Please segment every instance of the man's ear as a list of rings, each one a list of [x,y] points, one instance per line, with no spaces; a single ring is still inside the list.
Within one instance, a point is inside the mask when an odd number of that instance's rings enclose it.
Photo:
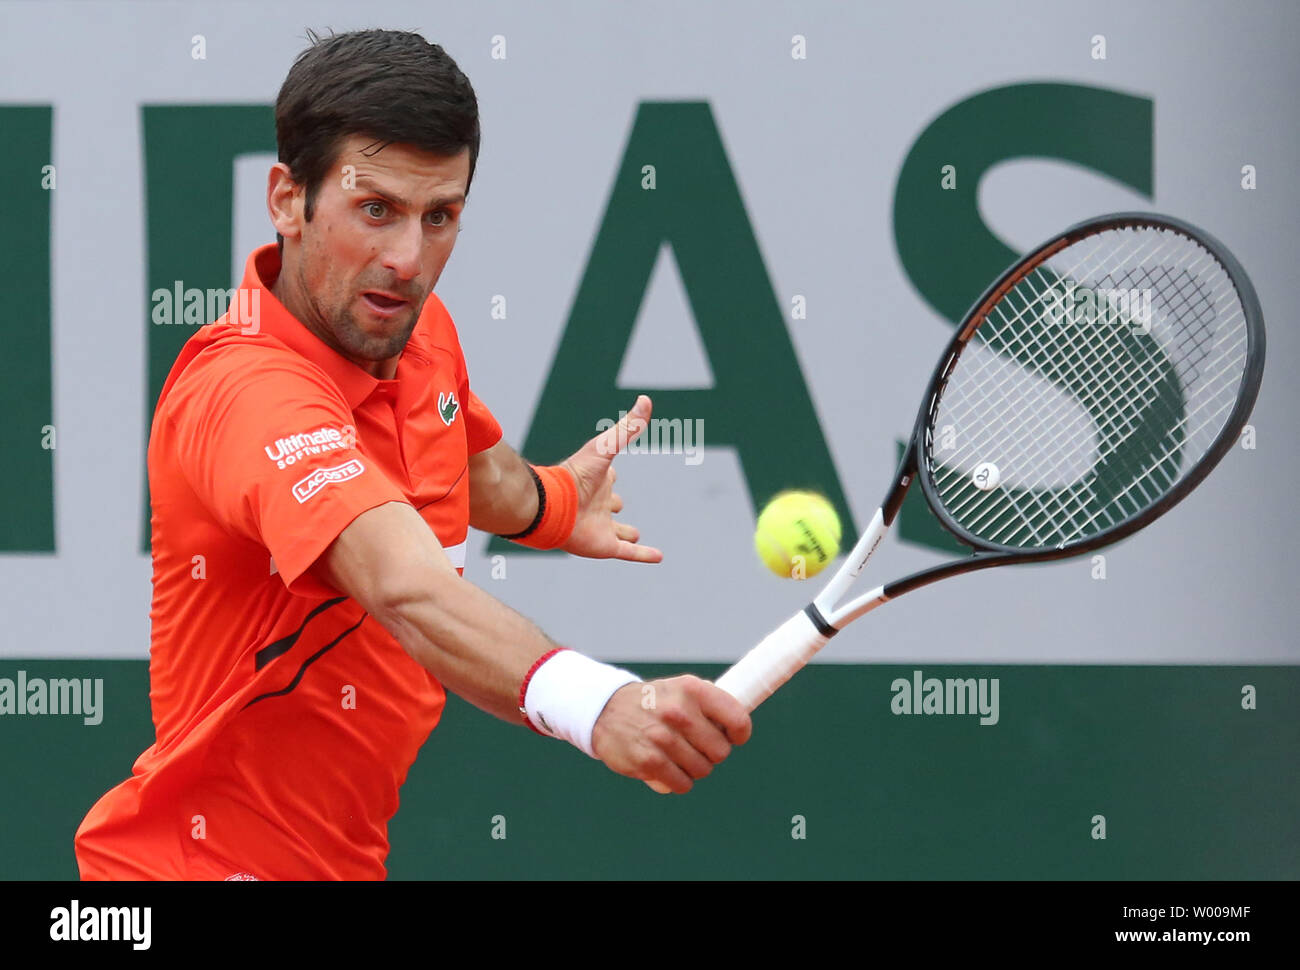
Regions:
[[[298,239],[302,233],[302,226],[305,221],[305,193],[302,186],[295,182],[287,165],[278,161],[271,168],[268,175],[267,194],[268,214],[277,233],[280,237]]]

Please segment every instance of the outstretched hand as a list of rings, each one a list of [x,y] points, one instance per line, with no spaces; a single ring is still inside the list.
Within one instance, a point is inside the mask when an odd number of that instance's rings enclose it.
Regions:
[[[647,428],[653,404],[648,396],[641,395],[620,422],[597,435],[561,464],[572,473],[577,486],[578,506],[574,527],[569,539],[562,547],[565,552],[589,558],[613,558],[637,562],[656,563],[663,559],[660,549],[639,544],[640,533],[636,527],[612,518],[624,508],[622,498],[612,490],[616,477],[613,460],[620,450]]]

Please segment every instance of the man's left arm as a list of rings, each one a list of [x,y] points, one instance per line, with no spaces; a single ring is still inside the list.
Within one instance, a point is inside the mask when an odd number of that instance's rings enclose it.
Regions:
[[[469,457],[470,525],[482,531],[500,535],[514,534],[525,530],[537,512],[538,496],[534,481],[524,460],[502,439],[488,449]]]
[[[612,490],[616,477],[612,462],[618,451],[648,427],[652,404],[644,394],[618,424],[595,436],[557,468],[572,478],[576,489],[577,508],[572,531],[560,548],[575,555],[591,558],[615,558],[639,562],[660,562],[662,551],[639,543],[639,529],[612,517],[623,510],[622,498]],[[471,526],[482,531],[509,536],[525,531],[534,522],[539,506],[538,490],[528,464],[503,440],[469,458]]]

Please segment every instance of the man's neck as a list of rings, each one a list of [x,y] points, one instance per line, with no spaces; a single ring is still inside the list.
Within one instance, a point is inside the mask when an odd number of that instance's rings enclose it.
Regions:
[[[337,343],[325,327],[309,311],[310,304],[298,288],[291,286],[286,280],[283,262],[283,252],[281,252],[281,266],[276,278],[270,288],[272,294],[299,323],[336,353],[379,380],[392,380],[395,376],[399,358],[395,357],[383,361],[359,360],[346,353]]]

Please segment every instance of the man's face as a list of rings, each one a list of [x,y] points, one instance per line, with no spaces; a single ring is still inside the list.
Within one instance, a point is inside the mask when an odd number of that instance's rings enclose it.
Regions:
[[[375,139],[358,134],[343,141],[331,171],[319,186],[310,223],[304,217],[305,192],[294,190],[287,212],[297,239],[276,224],[285,239],[282,273],[276,287],[289,309],[314,333],[337,351],[378,376],[390,376],[379,364],[399,357],[455,245],[469,174],[469,148],[454,156],[436,156],[406,145],[392,144],[375,153]]]

